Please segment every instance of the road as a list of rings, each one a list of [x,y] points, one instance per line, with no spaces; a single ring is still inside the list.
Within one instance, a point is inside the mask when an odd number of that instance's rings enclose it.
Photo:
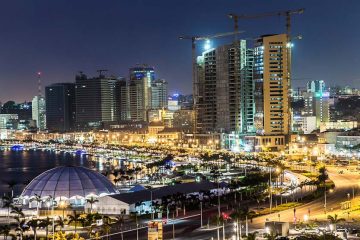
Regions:
[[[360,175],[358,172],[353,172],[347,171],[345,167],[327,167],[329,177],[335,184],[335,188],[333,192],[327,194],[327,212],[325,215],[324,200],[324,196],[313,201],[303,205],[297,208],[295,215],[298,220],[303,221],[303,216],[307,214],[310,209],[310,219],[325,219],[328,214],[333,214],[335,212],[340,210],[340,203],[344,201],[348,200],[348,193],[350,193],[350,200],[352,197],[353,186],[355,191],[359,189],[359,185]],[[278,221],[278,214],[280,214],[280,220],[283,221],[294,222],[294,210],[290,209],[281,212],[260,217],[255,219],[251,225],[251,229],[258,229],[264,227],[264,223],[266,219],[270,220]],[[339,174],[339,170],[343,170],[345,174]],[[338,216],[341,217],[346,217],[344,216]]]
[[[324,196],[301,206],[296,209],[296,218],[303,221],[303,217],[310,209],[310,219],[325,219],[328,214],[334,214],[336,211],[339,215],[340,206],[340,202],[347,201],[349,192],[352,198],[352,190],[354,186],[355,192],[359,189],[360,175],[358,172],[353,172],[347,171],[345,167],[328,167],[329,178],[335,183],[335,188],[333,192],[327,194],[327,213],[324,212]],[[215,229],[200,229],[200,217],[197,215],[191,218],[176,222],[175,227],[175,239],[193,239],[196,240],[216,238],[217,234]],[[252,231],[256,229],[263,229],[266,220],[270,220],[279,221],[278,215],[280,214],[280,220],[283,221],[294,222],[294,209],[290,209],[284,211],[260,217],[253,219],[252,223],[249,223],[249,230]],[[164,228],[164,239],[172,239],[172,224],[167,224]],[[139,239],[143,240],[147,238],[147,228],[139,229]],[[136,239],[136,231],[124,233],[124,239]],[[226,236],[229,237],[234,234],[232,224],[228,224],[226,227]],[[113,239],[121,239],[121,235],[115,235],[110,237]],[[204,214],[204,225],[207,220],[207,216]],[[339,174],[338,170],[343,170],[345,174]],[[338,217],[346,217],[340,215]],[[220,238],[222,234],[220,230]]]

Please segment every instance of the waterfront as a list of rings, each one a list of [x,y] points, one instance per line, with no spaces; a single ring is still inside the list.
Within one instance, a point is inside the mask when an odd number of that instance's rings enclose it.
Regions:
[[[77,155],[65,152],[57,153],[53,151],[33,150],[28,151],[0,151],[0,167],[1,171],[0,182],[0,195],[5,195],[3,194],[11,191],[8,186],[8,182],[15,181],[17,184],[14,189],[15,196],[21,193],[26,184],[30,182],[33,178],[47,170],[57,166],[64,166],[68,165],[81,166],[93,168],[99,170],[99,163],[93,165],[90,160],[91,156],[81,155]]]

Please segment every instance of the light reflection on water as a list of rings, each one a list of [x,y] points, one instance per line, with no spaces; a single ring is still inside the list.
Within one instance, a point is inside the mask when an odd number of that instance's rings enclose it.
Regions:
[[[45,171],[54,167],[70,165],[88,167],[95,170],[96,169],[102,171],[107,168],[99,162],[92,162],[90,156],[81,155],[75,155],[63,152],[57,153],[54,152],[37,150],[38,151],[29,150],[31,151],[22,151],[18,152],[10,151],[0,151],[0,196],[1,196],[10,191],[6,183],[10,181],[15,181],[19,183],[15,188],[15,195],[20,194],[23,188],[35,177]]]

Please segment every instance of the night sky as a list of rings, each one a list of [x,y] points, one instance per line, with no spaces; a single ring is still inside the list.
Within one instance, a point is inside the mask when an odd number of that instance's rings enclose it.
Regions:
[[[191,42],[178,40],[178,36],[184,34],[206,35],[214,33],[228,32],[233,30],[233,23],[226,15],[231,12],[248,14],[300,8],[306,9],[304,14],[293,16],[293,35],[302,34],[303,40],[295,42],[293,53],[293,76],[295,85],[300,86],[310,79],[324,79],[329,85],[338,84],[360,87],[360,29],[358,25],[360,21],[360,0],[336,0],[215,0],[30,0],[0,0],[0,101],[14,100],[19,101],[30,100],[37,92],[36,71],[43,71],[43,85],[58,82],[74,82],[74,75],[80,70],[91,76],[96,74],[96,69],[110,69],[109,73],[118,76],[128,76],[128,68],[138,63],[146,63],[156,68],[157,77],[168,80],[170,92],[191,93]],[[244,20],[240,22],[240,29],[245,31],[243,38],[252,38],[262,34],[285,32],[285,20],[280,16],[255,20]],[[213,44],[218,44],[224,41],[216,40]]]

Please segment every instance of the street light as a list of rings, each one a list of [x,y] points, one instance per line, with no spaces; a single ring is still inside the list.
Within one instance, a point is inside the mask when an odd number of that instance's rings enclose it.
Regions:
[[[309,217],[306,213],[303,218],[305,223],[306,222],[309,220]]]

